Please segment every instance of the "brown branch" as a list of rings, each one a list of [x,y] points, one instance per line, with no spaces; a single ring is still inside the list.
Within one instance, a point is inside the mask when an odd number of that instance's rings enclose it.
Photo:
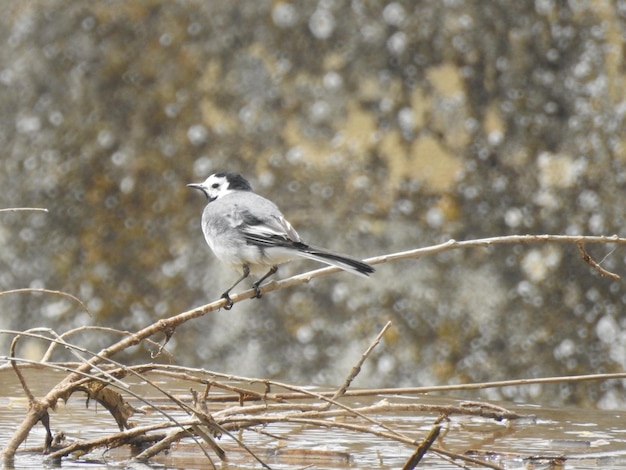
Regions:
[[[190,426],[192,422],[185,422],[177,423],[168,422],[152,425],[137,427],[94,439],[75,442],[60,449],[56,450],[48,455],[49,460],[57,459],[78,451],[84,451],[88,452],[99,447],[111,448],[118,447],[128,444],[132,444],[134,438],[144,436],[152,431],[170,428],[181,425],[186,426]]]
[[[113,328],[107,327],[86,325],[79,327],[67,331],[61,334],[54,333],[55,337],[65,342],[65,339],[69,337],[85,331],[98,331],[105,332],[127,337],[132,335],[134,333]],[[150,339],[144,340],[150,345],[159,350],[159,353],[166,352],[166,357],[171,360],[174,359],[172,355],[167,349]],[[48,362],[54,350],[60,344],[57,342],[51,342],[50,346],[43,356],[40,362]]]
[[[426,394],[440,392],[478,390],[492,388],[571,382],[598,381],[617,379],[626,379],[626,372],[610,373],[538,378],[527,378],[475,383],[433,386],[363,389],[359,390],[346,390],[344,397],[359,397],[391,394],[400,395],[409,395]],[[265,382],[266,380],[191,368],[177,365],[160,365],[136,366],[134,367],[152,367],[154,373],[181,379],[205,383],[207,379],[194,378],[189,374],[200,374],[217,379],[246,383],[256,383]],[[289,392],[275,392],[264,395],[252,390],[237,388],[231,385],[220,382],[212,382],[213,386],[227,390],[236,388],[238,393],[245,393],[249,401],[265,399],[276,401],[280,401],[310,398],[310,393],[298,392],[296,387],[291,387]],[[207,398],[212,402],[230,402],[239,400],[237,395],[219,395]],[[333,391],[321,391],[316,394],[326,397],[331,397],[337,392]],[[272,386],[279,387],[281,383],[271,381]]]
[[[28,435],[29,430],[38,422],[41,422],[46,431],[45,450],[47,452],[53,440],[52,433],[50,427],[50,421],[48,411],[48,407],[35,398],[19,368],[15,359],[15,350],[18,342],[21,338],[21,334],[14,337],[11,343],[10,349],[11,365],[20,383],[22,388],[28,399],[28,413],[31,417],[29,422],[30,427],[22,429],[18,429],[18,433],[25,439]]]
[[[391,321],[388,321],[381,331],[363,354],[357,364],[353,368],[341,387],[337,391],[332,397],[332,400],[336,400],[344,395],[351,383],[360,371],[363,364],[373,350],[380,342],[382,337],[387,330],[391,325]],[[331,404],[329,401],[328,405],[330,408]]]
[[[6,208],[0,209],[0,213],[5,212],[12,212],[31,211],[36,211],[49,212],[48,209],[44,208],[33,208],[26,207],[22,208]]]
[[[471,416],[487,418],[497,421],[523,419],[532,419],[532,415],[521,415],[512,411],[504,409],[500,411],[490,410],[486,403],[483,407],[470,407],[450,405],[439,405],[412,403],[392,403],[382,400],[377,403],[356,408],[352,408],[327,410],[322,404],[269,404],[264,407],[260,406],[234,407],[215,412],[214,417],[224,426],[241,421],[253,421],[260,416],[266,419],[275,419],[279,421],[288,421],[292,418],[316,418],[359,417],[379,427],[379,422],[365,416],[369,414],[428,413],[449,416]]]
[[[71,294],[65,292],[53,290],[46,289],[24,288],[22,289],[16,289],[5,291],[0,292],[0,296],[12,294],[23,293],[43,293],[61,296],[66,297],[79,304],[91,318],[92,315],[87,306],[79,299]]]
[[[441,421],[445,418],[441,417],[437,419],[431,430],[427,436],[417,448],[416,450],[407,461],[402,468],[402,470],[413,470],[419,463],[428,450],[430,449],[439,435],[441,430]]]
[[[584,261],[596,270],[597,270],[602,277],[607,277],[615,280],[619,280],[620,276],[607,270],[602,267],[589,255],[584,246],[583,242],[578,242],[577,245]]]
[[[134,457],[135,460],[140,461],[148,460],[150,458],[165,450],[169,449],[173,443],[178,441],[185,437],[191,436],[195,425],[191,425],[190,428],[174,429],[160,440]],[[226,460],[224,451],[212,439],[211,441],[213,445],[212,448],[215,451],[222,461]],[[205,454],[207,457],[212,468],[216,468],[215,464],[208,454]]]

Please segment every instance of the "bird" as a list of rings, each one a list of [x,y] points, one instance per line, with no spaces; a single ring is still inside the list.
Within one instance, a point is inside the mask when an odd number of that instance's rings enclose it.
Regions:
[[[342,254],[335,253],[306,243],[283,215],[276,204],[254,192],[249,182],[239,173],[225,171],[212,174],[203,183],[190,183],[188,187],[202,191],[206,197],[208,202],[203,211],[201,225],[205,240],[216,257],[221,261],[242,273],[240,278],[220,296],[226,300],[225,309],[230,310],[233,304],[229,294],[237,285],[251,274],[256,275],[264,273],[252,286],[256,292],[255,297],[261,298],[260,284],[278,271],[278,266],[297,257],[303,257],[334,266],[355,274],[366,277],[375,271],[371,265]]]

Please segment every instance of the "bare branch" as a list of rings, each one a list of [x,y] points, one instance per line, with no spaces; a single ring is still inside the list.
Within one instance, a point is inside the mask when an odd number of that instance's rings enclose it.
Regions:
[[[62,296],[62,297],[66,297],[79,304],[85,311],[90,317],[92,316],[87,306],[79,299],[71,294],[65,292],[53,290],[44,289],[26,288],[21,289],[16,289],[5,291],[0,292],[0,296],[19,293],[43,293]]]
[[[338,389],[336,393],[333,395],[332,400],[336,400],[344,395],[351,383],[360,371],[363,364],[375,347],[379,344],[382,337],[387,330],[391,325],[391,321],[388,321],[387,323],[380,332],[375,339],[370,345],[358,362],[354,367],[342,386]],[[330,408],[331,404],[329,401],[328,405]]]
[[[403,470],[413,470],[419,463],[428,450],[430,449],[439,435],[441,430],[441,422],[443,418],[440,417],[435,423],[428,435],[418,447],[414,453],[407,461],[403,467]]]
[[[31,211],[36,211],[49,212],[48,209],[44,208],[30,208],[27,207],[23,208],[8,208],[0,209],[0,213],[3,212],[12,212]]]
[[[582,243],[593,244],[610,244],[626,245],[626,238],[621,238],[616,235],[610,236],[583,236],[549,235],[514,235],[463,241],[450,240],[441,244],[364,259],[369,264],[376,265],[408,259],[417,259],[451,250],[471,248],[482,248],[496,245],[511,244],[554,243],[576,244]],[[312,279],[341,271],[341,269],[333,266],[318,269],[278,281],[271,281],[259,287],[261,294],[310,282]],[[253,288],[237,294],[231,294],[231,300],[235,303],[244,299],[252,298],[257,294]],[[217,301],[223,304],[227,302]]]
[[[588,253],[585,248],[583,243],[579,242],[577,245],[581,253],[583,260],[592,267],[599,272],[601,276],[610,278],[615,280],[619,280],[620,276],[605,269],[600,266]]]

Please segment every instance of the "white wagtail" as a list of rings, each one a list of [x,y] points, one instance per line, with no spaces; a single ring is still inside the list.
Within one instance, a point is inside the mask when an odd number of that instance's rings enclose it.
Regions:
[[[207,197],[208,203],[203,212],[202,219],[202,229],[207,242],[217,258],[236,269],[242,271],[242,276],[221,296],[227,300],[226,309],[231,309],[233,304],[228,294],[234,287],[251,274],[266,273],[252,285],[256,292],[256,297],[260,297],[259,285],[276,272],[279,264],[287,262],[296,256],[308,258],[334,266],[365,277],[374,272],[374,268],[366,263],[338,254],[306,244],[274,203],[254,193],[248,181],[240,174],[229,172],[221,172],[209,176],[203,183],[186,185],[201,190]]]

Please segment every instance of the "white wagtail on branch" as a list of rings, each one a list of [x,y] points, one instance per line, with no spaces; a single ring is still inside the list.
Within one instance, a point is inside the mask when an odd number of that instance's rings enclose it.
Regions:
[[[227,300],[226,309],[232,308],[233,303],[230,298],[229,293],[234,287],[251,274],[266,273],[252,285],[256,292],[256,297],[260,297],[259,285],[276,272],[279,265],[299,256],[325,263],[362,276],[367,276],[374,272],[374,268],[365,263],[349,257],[306,244],[274,203],[253,192],[250,183],[240,174],[229,172],[221,172],[209,176],[203,183],[186,185],[189,187],[201,190],[209,200],[202,214],[202,228],[206,241],[217,258],[242,273],[241,277],[221,296]]]

